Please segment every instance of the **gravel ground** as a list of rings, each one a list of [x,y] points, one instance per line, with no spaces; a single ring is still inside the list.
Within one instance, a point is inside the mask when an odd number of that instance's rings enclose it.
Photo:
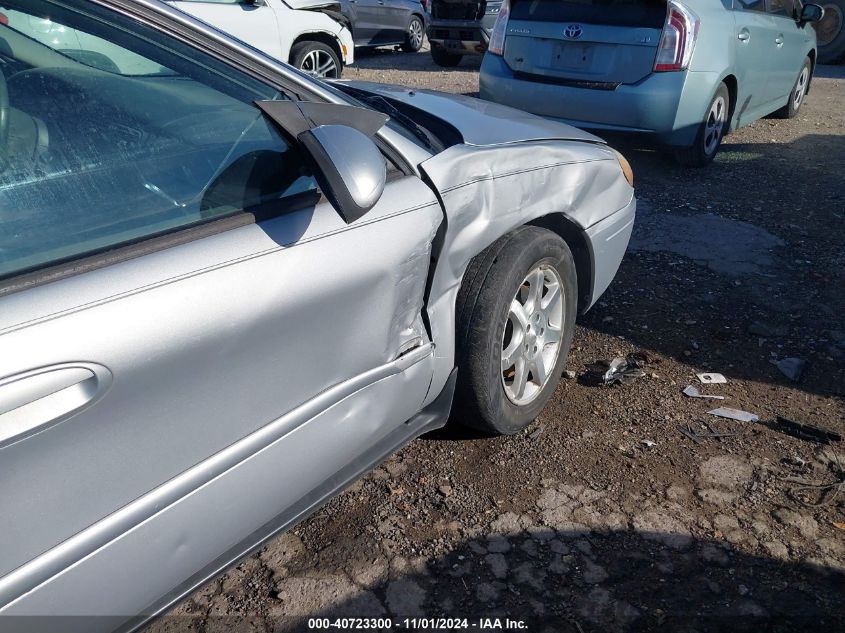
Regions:
[[[845,67],[822,67],[800,117],[791,121],[765,119],[730,136],[715,163],[704,171],[678,169],[642,140],[609,138],[633,162],[641,206],[633,242],[614,284],[596,307],[581,319],[568,367],[578,378],[564,378],[550,406],[528,430],[513,438],[480,438],[453,427],[414,442],[310,518],[196,593],[150,627],[149,631],[306,631],[308,616],[467,617],[471,629],[483,617],[522,620],[529,631],[841,630],[845,608],[845,489],[816,487],[844,481],[845,446],[821,446],[787,436],[764,424],[720,421],[706,414],[715,402],[687,398],[680,392],[703,370],[727,374],[728,385],[699,386],[703,392],[725,395],[725,405],[754,412],[766,423],[781,415],[845,432],[845,291],[845,184],[841,171],[845,162]],[[381,51],[362,56],[345,77],[476,94],[478,59],[466,60],[455,71],[433,67],[427,52],[412,55]],[[595,387],[580,378],[589,363],[636,351],[647,353],[646,376],[627,386]],[[793,356],[807,362],[800,381],[789,381],[772,362]],[[692,442],[677,427],[739,434]]]

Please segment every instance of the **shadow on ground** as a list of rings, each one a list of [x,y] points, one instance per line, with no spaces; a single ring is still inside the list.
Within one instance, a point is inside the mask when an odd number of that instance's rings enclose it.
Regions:
[[[845,573],[811,563],[787,563],[774,559],[740,554],[726,541],[693,539],[689,534],[654,532],[563,530],[535,527],[524,530],[515,514],[511,525],[501,526],[503,533],[464,542],[447,555],[427,562],[395,558],[388,563],[376,542],[370,556],[350,563],[347,574],[320,575],[320,561],[290,559],[275,568],[269,602],[274,605],[264,617],[169,615],[150,629],[157,631],[308,631],[310,618],[350,618],[387,617],[397,622],[416,617],[468,618],[468,630],[497,630],[477,626],[483,618],[522,621],[527,632],[647,631],[676,632],[743,631],[839,631],[845,612]],[[540,500],[548,512],[554,512],[557,492],[548,489]],[[420,629],[444,631],[446,626],[425,626]]]
[[[579,321],[586,328],[625,338],[633,344],[708,371],[719,371],[740,378],[769,384],[794,386],[811,393],[845,395],[845,291],[845,191],[838,165],[845,164],[845,139],[841,136],[805,135],[789,143],[733,143],[729,137],[715,163],[705,170],[688,170],[675,165],[649,143],[627,136],[608,136],[608,140],[628,156],[634,167],[640,204],[631,246],[617,277],[599,304]],[[771,362],[792,356],[808,361],[800,382],[789,381]],[[778,125],[784,122],[760,121],[757,126]]]

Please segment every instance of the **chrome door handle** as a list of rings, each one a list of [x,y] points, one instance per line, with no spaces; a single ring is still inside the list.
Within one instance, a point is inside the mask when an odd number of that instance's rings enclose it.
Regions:
[[[749,40],[750,40],[750,34],[747,30],[743,30],[738,33],[737,38],[741,41],[745,42]]]
[[[37,369],[0,379],[0,449],[21,440],[61,421],[99,399],[112,382],[111,372],[103,366],[91,363],[66,363]]]

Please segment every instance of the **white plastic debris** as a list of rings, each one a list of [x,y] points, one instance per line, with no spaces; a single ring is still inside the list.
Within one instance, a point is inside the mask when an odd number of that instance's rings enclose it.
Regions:
[[[759,420],[759,417],[755,414],[740,410],[727,407],[721,407],[707,412],[712,415],[733,420],[747,422],[755,422]]]
[[[683,391],[684,395],[694,398],[709,399],[724,400],[726,397],[719,395],[714,395],[702,394],[694,385],[688,385]]]
[[[643,444],[647,447],[650,448],[656,446],[656,442],[648,439],[644,439],[640,441]]]
[[[704,384],[724,384],[728,382],[724,375],[717,373],[700,373],[696,375],[699,381]]]

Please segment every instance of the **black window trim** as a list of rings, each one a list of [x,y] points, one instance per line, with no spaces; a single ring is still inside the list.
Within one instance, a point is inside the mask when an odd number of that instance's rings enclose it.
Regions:
[[[260,222],[289,213],[317,206],[327,200],[319,190],[311,190],[218,217],[200,220],[189,225],[141,236],[136,238],[27,268],[0,277],[0,297],[20,291],[147,255],[163,250]]]
[[[786,19],[792,22],[796,22],[796,16],[790,16],[772,12],[772,0],[765,0],[766,12],[771,16],[775,18]],[[800,12],[802,5],[801,0],[792,0],[794,9],[800,16]]]
[[[765,15],[771,15],[768,11],[768,5],[767,0],[761,0],[763,6],[762,10],[758,9],[748,8],[747,6],[743,5],[742,0],[733,0],[733,11],[744,12],[757,13]]]

